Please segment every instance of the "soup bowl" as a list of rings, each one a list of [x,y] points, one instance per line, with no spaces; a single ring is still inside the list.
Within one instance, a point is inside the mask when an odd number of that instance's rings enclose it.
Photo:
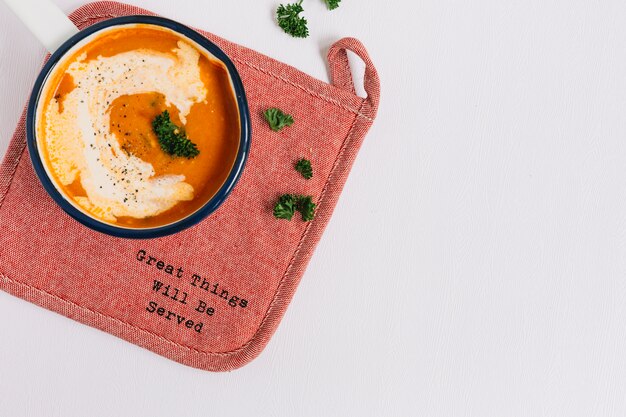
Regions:
[[[159,17],[141,15],[115,18],[97,23],[74,34],[53,52],[36,80],[28,106],[26,124],[27,144],[34,169],[43,187],[55,202],[69,215],[82,224],[96,231],[123,238],[154,238],[176,233],[197,224],[216,210],[228,197],[242,174],[249,153],[251,136],[249,111],[245,91],[237,70],[226,54],[216,45],[192,29],[172,20]],[[206,91],[207,97],[211,94],[232,95],[233,110],[223,130],[234,138],[236,146],[229,155],[228,160],[213,160],[212,163],[223,164],[220,168],[221,175],[212,186],[211,190],[201,196],[183,197],[178,202],[198,200],[193,204],[189,203],[187,212],[181,211],[176,215],[165,215],[161,221],[154,220],[164,213],[170,213],[176,205],[161,207],[162,211],[151,212],[139,203],[136,196],[133,210],[140,213],[136,221],[128,213],[135,213],[119,201],[105,209],[106,204],[99,208],[100,212],[116,207],[120,208],[121,215],[117,218],[111,213],[98,214],[97,210],[91,210],[95,203],[83,199],[89,198],[90,192],[81,200],[73,195],[69,186],[64,186],[55,173],[56,166],[63,166],[64,158],[68,157],[61,152],[68,146],[62,144],[57,151],[46,149],[46,140],[42,137],[54,135],[55,131],[43,124],[46,117],[47,101],[54,100],[60,109],[59,98],[62,94],[55,94],[50,100],[50,94],[60,87],[59,74],[63,73],[62,67],[69,65],[78,53],[93,42],[123,30],[134,28],[154,28],[180,37],[184,42],[191,45],[203,56],[209,60],[222,66],[227,82],[227,87],[218,91]],[[118,184],[112,180],[107,183],[101,176],[103,171],[99,164],[89,172],[89,180],[77,179],[81,193],[99,187]],[[88,148],[95,146],[84,139],[82,145],[86,160],[91,161]],[[154,195],[162,195],[161,183],[152,183]],[[134,152],[128,152],[127,157],[145,168],[146,164],[136,159]],[[184,176],[168,176],[168,181],[178,181],[177,186],[184,182]],[[159,84],[158,77],[164,73],[155,70],[154,79],[149,81]],[[165,96],[165,102],[158,104],[163,108],[173,108]],[[131,50],[143,50],[143,44],[139,40]],[[184,167],[186,159],[181,157],[174,162]],[[111,67],[109,71],[121,71],[121,67]],[[126,203],[133,196],[127,195],[122,202]],[[116,181],[131,181],[116,176]],[[202,187],[202,181],[196,178],[195,183]],[[201,113],[194,118],[199,121],[203,117]],[[130,135],[131,132],[122,133],[121,127],[119,135]],[[113,111],[109,106],[107,120]],[[92,123],[93,135],[96,136],[96,129]],[[198,162],[194,166],[202,168],[202,164]],[[203,103],[212,102],[206,97]],[[133,187],[124,184],[126,190]],[[184,119],[182,110],[179,119]],[[113,194],[117,192],[115,188],[111,188]],[[120,145],[126,153],[125,145]],[[155,105],[156,99],[149,104]],[[151,205],[153,200],[146,199]],[[118,219],[130,219],[123,222]],[[172,119],[179,118],[172,114]],[[105,142],[97,142],[101,145]]]

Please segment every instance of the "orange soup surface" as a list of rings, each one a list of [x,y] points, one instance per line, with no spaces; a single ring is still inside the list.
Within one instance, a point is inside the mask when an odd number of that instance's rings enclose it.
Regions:
[[[237,104],[227,69],[222,63],[192,41],[168,29],[143,24],[118,28],[99,35],[80,47],[56,67],[48,80],[38,111],[38,145],[48,172],[57,186],[76,206],[101,221],[128,228],[148,228],[169,224],[190,215],[208,201],[223,184],[232,169],[239,145],[240,124]],[[153,121],[167,110],[171,120],[197,148],[199,152],[194,158],[172,155],[163,150],[153,127]]]

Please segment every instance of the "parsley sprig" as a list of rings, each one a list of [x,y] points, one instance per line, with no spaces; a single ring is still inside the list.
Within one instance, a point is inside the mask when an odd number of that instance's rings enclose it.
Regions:
[[[157,137],[162,150],[171,155],[183,157],[190,159],[196,157],[199,153],[199,151],[195,143],[194,143],[187,138],[184,130],[171,121],[169,112],[166,110],[153,120],[152,125],[154,131]]]
[[[295,170],[301,174],[305,179],[309,179],[312,178],[313,174],[312,166],[310,161],[304,158],[300,158],[296,163],[295,166]]]
[[[301,0],[296,3],[280,4],[276,12],[278,24],[282,28],[284,32],[294,37],[301,38],[305,38],[309,36],[308,21],[299,14],[304,11],[302,6],[303,0]],[[323,0],[329,10],[333,10],[339,7],[340,0]]]
[[[324,0],[329,10],[333,10],[339,7],[339,2],[340,4],[341,0]]]
[[[278,202],[274,205],[273,213],[276,218],[281,219],[291,220],[295,212],[295,199],[293,195],[289,194],[285,194],[280,196]]]
[[[292,116],[283,112],[277,108],[268,108],[264,113],[265,118],[269,125],[272,130],[276,132],[281,131],[285,126],[290,126],[295,122]]]
[[[296,210],[300,212],[303,221],[307,222],[312,220],[314,216],[316,205],[312,200],[312,196],[306,196],[298,195],[296,203]]]
[[[307,25],[307,20],[298,14],[303,13],[302,0],[297,3],[287,4],[286,5],[280,4],[277,10],[277,20],[280,27],[287,33],[294,37],[301,38],[305,38],[309,36],[309,31]]]
[[[314,216],[316,205],[312,200],[312,196],[308,196],[292,194],[284,194],[279,197],[279,199],[275,205],[273,211],[274,216],[279,219],[291,220],[295,212],[297,211],[301,213],[302,220],[307,222],[312,220]]]

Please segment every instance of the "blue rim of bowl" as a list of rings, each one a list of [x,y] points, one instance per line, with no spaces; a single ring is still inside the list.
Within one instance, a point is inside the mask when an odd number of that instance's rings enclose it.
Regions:
[[[240,77],[233,63],[219,47],[191,28],[169,19],[153,16],[135,15],[115,18],[97,23],[82,30],[62,44],[50,57],[37,78],[29,101],[26,124],[27,142],[32,164],[37,175],[45,190],[66,213],[87,227],[112,236],[136,239],[155,238],[177,233],[198,223],[216,210],[225,200],[233,189],[242,174],[249,152],[251,140],[250,114],[244,88]],[[127,24],[150,24],[170,29],[194,41],[211,53],[226,66],[232,82],[238,107],[241,133],[238,151],[229,175],[214,196],[198,209],[184,218],[169,224],[153,228],[123,228],[99,221],[85,214],[65,199],[55,186],[45,170],[37,148],[35,119],[38,102],[44,85],[52,69],[69,50],[83,39],[105,28]]]

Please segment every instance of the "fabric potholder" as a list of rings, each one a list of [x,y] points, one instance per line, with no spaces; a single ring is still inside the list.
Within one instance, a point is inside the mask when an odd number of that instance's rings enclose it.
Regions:
[[[254,51],[201,31],[228,54],[240,73],[248,98],[252,121],[252,146],[244,173],[228,200],[215,212],[196,226],[171,236],[147,240],[130,240],[112,237],[90,230],[63,212],[46,193],[34,173],[25,143],[25,119],[22,115],[0,170],[0,289],[81,322],[100,329],[186,365],[213,371],[230,370],[246,364],[261,352],[281,320],[334,208],[361,143],[376,114],[379,98],[379,78],[363,45],[355,39],[346,38],[334,43],[328,54],[332,83],[328,84]],[[136,7],[113,2],[96,2],[80,7],[69,16],[80,29],[110,17],[153,13]],[[311,194],[318,206],[314,221],[304,222],[296,215],[291,222],[273,218],[272,207],[282,193]],[[261,113],[269,107],[278,107],[293,115],[296,123],[278,134],[270,130]],[[365,99],[356,96],[347,55],[349,49],[365,61]],[[314,177],[307,181],[294,171],[293,164],[301,156],[312,161]]]

